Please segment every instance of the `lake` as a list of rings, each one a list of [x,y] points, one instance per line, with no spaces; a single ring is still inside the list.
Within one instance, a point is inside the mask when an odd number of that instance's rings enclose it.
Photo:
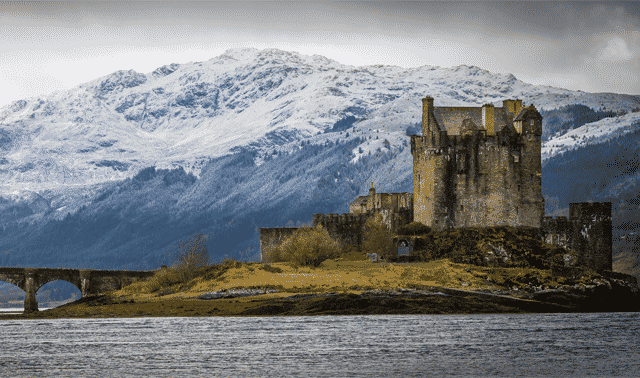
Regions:
[[[241,317],[18,320],[0,320],[0,376],[21,377],[277,377],[285,376],[368,377],[479,376],[636,376],[640,370],[640,313],[589,313],[585,314],[473,315],[328,316],[314,317]]]

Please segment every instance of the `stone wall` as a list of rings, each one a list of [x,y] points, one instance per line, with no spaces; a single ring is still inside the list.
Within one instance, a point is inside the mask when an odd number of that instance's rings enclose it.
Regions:
[[[342,214],[313,214],[313,227],[320,225],[327,230],[331,238],[345,245],[349,245],[359,248],[362,246],[364,225],[371,214],[358,214],[344,213]]]
[[[588,267],[598,272],[608,271],[612,270],[612,206],[610,202],[598,203],[570,203],[570,218],[563,217],[544,217],[542,224],[542,233],[545,242],[574,251],[578,256],[578,264]]]
[[[260,240],[261,262],[265,262],[265,255],[266,251],[270,248],[279,246],[296,231],[300,228],[297,227],[283,227],[279,228],[260,228]]]
[[[520,136],[504,132],[491,137],[478,132],[470,135],[446,137],[447,144],[436,147],[430,146],[428,137],[412,136],[412,153],[414,157],[414,219],[437,230],[460,227],[521,226],[540,227],[544,209],[544,200],[541,193],[541,169],[539,161],[539,136]],[[529,156],[538,154],[538,164]]]

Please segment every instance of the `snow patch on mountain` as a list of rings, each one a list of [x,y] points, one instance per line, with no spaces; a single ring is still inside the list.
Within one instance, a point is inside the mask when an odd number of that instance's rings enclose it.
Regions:
[[[602,143],[621,135],[640,129],[640,112],[633,112],[622,116],[606,118],[596,122],[586,124],[578,128],[572,130],[560,136],[552,138],[542,144],[541,153],[542,162],[558,154],[581,147],[586,145]]]

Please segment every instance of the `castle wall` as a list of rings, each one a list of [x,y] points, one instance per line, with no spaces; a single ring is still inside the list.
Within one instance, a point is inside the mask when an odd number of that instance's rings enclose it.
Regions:
[[[300,228],[296,227],[282,227],[280,228],[260,228],[260,240],[261,262],[265,262],[265,252],[270,248],[279,246],[296,231]]]
[[[367,220],[377,215],[381,216],[382,220],[389,228],[393,233],[398,227],[413,222],[413,212],[409,209],[401,209],[397,210],[391,209],[378,209],[369,213],[341,214],[313,214],[313,227],[320,225],[327,230],[331,238],[345,245],[352,246],[360,249],[364,240],[364,226]]]
[[[437,229],[447,228],[451,225],[452,209],[450,205],[451,199],[450,182],[451,174],[449,164],[449,157],[446,150],[434,144],[430,136],[419,136],[411,135],[411,145],[414,162],[413,166],[414,172],[414,220]]]
[[[579,263],[592,268],[599,272],[606,270],[612,270],[612,205],[609,201],[604,203],[576,203],[570,204],[570,218],[574,223],[575,228],[574,232],[573,249],[580,252]]]
[[[313,214],[313,227],[320,225],[327,230],[331,238],[346,245],[361,247],[363,240],[363,235],[364,225],[370,214]]]
[[[545,217],[542,226],[542,233],[545,242],[574,251],[578,256],[578,264],[588,267],[598,272],[602,272],[606,270],[612,270],[612,231],[611,202],[603,203],[570,203],[570,218],[563,217]]]

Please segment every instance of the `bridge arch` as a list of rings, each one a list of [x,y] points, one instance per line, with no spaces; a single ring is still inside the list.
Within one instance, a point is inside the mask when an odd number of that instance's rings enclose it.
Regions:
[[[14,269],[17,271],[0,272],[0,281],[8,283],[18,287],[24,291],[26,291],[24,286],[25,280],[24,269]]]
[[[44,286],[52,282],[61,281],[69,283],[75,286],[82,294],[82,288],[80,276],[76,273],[76,274],[51,275],[47,275],[39,274],[34,286],[34,289],[36,293]]]
[[[78,286],[65,280],[58,279],[47,282],[39,287],[36,292],[36,299],[39,304],[44,303],[50,303],[55,302],[60,303],[61,301],[74,300],[81,298],[82,294]]]

